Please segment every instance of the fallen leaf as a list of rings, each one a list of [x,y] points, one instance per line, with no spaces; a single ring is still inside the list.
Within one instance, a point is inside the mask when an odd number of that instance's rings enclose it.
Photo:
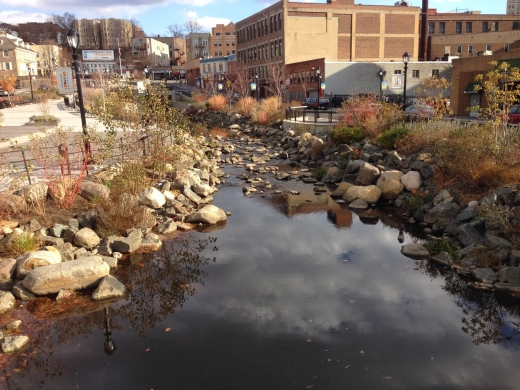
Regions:
[[[165,330],[166,332],[170,332],[171,330],[171,328],[166,328]]]
[[[365,353],[363,349],[362,351],[361,349],[360,354],[364,354]]]
[[[350,366],[351,368],[351,365],[347,365],[346,367],[345,365],[345,369],[349,368]]]
[[[392,379],[392,377],[388,376],[384,376],[383,379]]]
[[[309,343],[313,341],[311,339],[307,339],[306,342],[310,342]]]
[[[313,385],[309,385],[311,386],[307,386],[306,389],[309,389],[313,387]]]
[[[150,348],[148,348],[144,351],[147,352],[151,351],[150,350]]]

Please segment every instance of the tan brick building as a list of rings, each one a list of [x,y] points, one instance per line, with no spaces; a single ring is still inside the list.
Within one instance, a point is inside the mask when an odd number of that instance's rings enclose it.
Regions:
[[[218,24],[212,28],[210,39],[210,46],[209,53],[211,57],[217,57],[228,56],[236,53],[237,47],[236,26],[233,22],[226,25],[222,24]]]
[[[190,33],[186,41],[186,56],[188,61],[199,58],[206,58],[210,56],[210,46],[209,44],[211,36],[211,33],[204,32],[206,33]]]
[[[180,66],[186,63],[187,53],[186,42],[186,38],[164,37],[159,36],[154,38],[156,40],[164,43],[168,45],[169,49],[170,65],[175,66]]]
[[[131,46],[131,41],[134,34],[134,26],[129,22],[123,19],[115,19],[111,18],[102,20],[88,19],[75,20],[72,27],[79,33],[79,42],[78,47],[82,49],[94,49],[113,50],[119,47],[123,47],[127,48]]]
[[[248,68],[252,76],[258,74],[260,78],[267,78],[267,62],[281,62],[285,64],[298,63],[324,57],[329,61],[358,62],[400,61],[405,50],[410,53],[412,62],[417,60],[419,37],[419,8],[399,6],[373,6],[355,5],[353,0],[328,0],[326,4],[306,3],[294,3],[287,0],[281,0],[273,5],[237,23],[238,59],[239,64]]]

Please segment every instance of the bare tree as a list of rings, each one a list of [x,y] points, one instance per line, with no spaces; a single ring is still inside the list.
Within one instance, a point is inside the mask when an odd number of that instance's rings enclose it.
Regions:
[[[235,67],[230,68],[228,74],[228,78],[232,84],[232,88],[234,92],[235,92],[242,98],[250,95],[251,87],[251,80],[249,76],[247,68],[243,67]]]
[[[171,36],[175,38],[184,38],[185,36],[185,28],[183,25],[177,24],[167,25],[168,32],[170,35]]]
[[[278,97],[278,101],[279,105],[283,102],[286,90],[287,90],[286,82],[287,78],[287,72],[285,66],[282,62],[274,62],[267,64],[268,78],[269,83],[267,86],[267,90],[273,95]]]
[[[75,15],[67,12],[66,11],[63,15],[51,14],[47,21],[57,24],[60,28],[61,30],[66,32],[73,27],[73,22],[77,19]]]
[[[197,20],[191,20],[184,23],[184,29],[188,34],[193,33],[199,33],[203,32],[203,26],[198,23]]]

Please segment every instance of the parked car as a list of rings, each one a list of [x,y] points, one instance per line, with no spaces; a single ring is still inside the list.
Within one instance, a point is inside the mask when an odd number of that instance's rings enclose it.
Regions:
[[[11,95],[12,97],[15,93],[15,91],[14,88],[12,92],[9,92],[3,89],[0,89],[0,97],[6,97]]]
[[[342,103],[349,100],[350,96],[351,95],[333,95],[331,98],[330,103],[332,107],[341,107]]]
[[[520,105],[515,105],[510,108],[508,115],[508,123],[515,124],[516,124],[520,123]]]
[[[315,110],[325,110],[330,108],[331,107],[330,102],[328,98],[320,98],[312,97],[305,100],[307,101],[302,102],[302,105],[308,108]]]
[[[421,119],[432,118],[435,114],[434,108],[424,103],[418,102],[414,102],[410,104],[405,108],[405,113],[407,116],[416,118]]]
[[[403,96],[398,94],[387,94],[389,95],[385,95],[385,98],[388,103],[401,104],[402,104],[403,100]]]

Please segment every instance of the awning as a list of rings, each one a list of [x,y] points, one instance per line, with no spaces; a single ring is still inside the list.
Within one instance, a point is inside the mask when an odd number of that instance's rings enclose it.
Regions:
[[[507,63],[509,65],[509,69],[514,68],[520,68],[520,58],[516,58],[514,59],[500,60],[498,61],[495,69],[501,67],[499,66],[503,63]]]
[[[464,93],[469,94],[482,93],[482,84],[479,82],[472,82],[468,83],[464,91]]]

